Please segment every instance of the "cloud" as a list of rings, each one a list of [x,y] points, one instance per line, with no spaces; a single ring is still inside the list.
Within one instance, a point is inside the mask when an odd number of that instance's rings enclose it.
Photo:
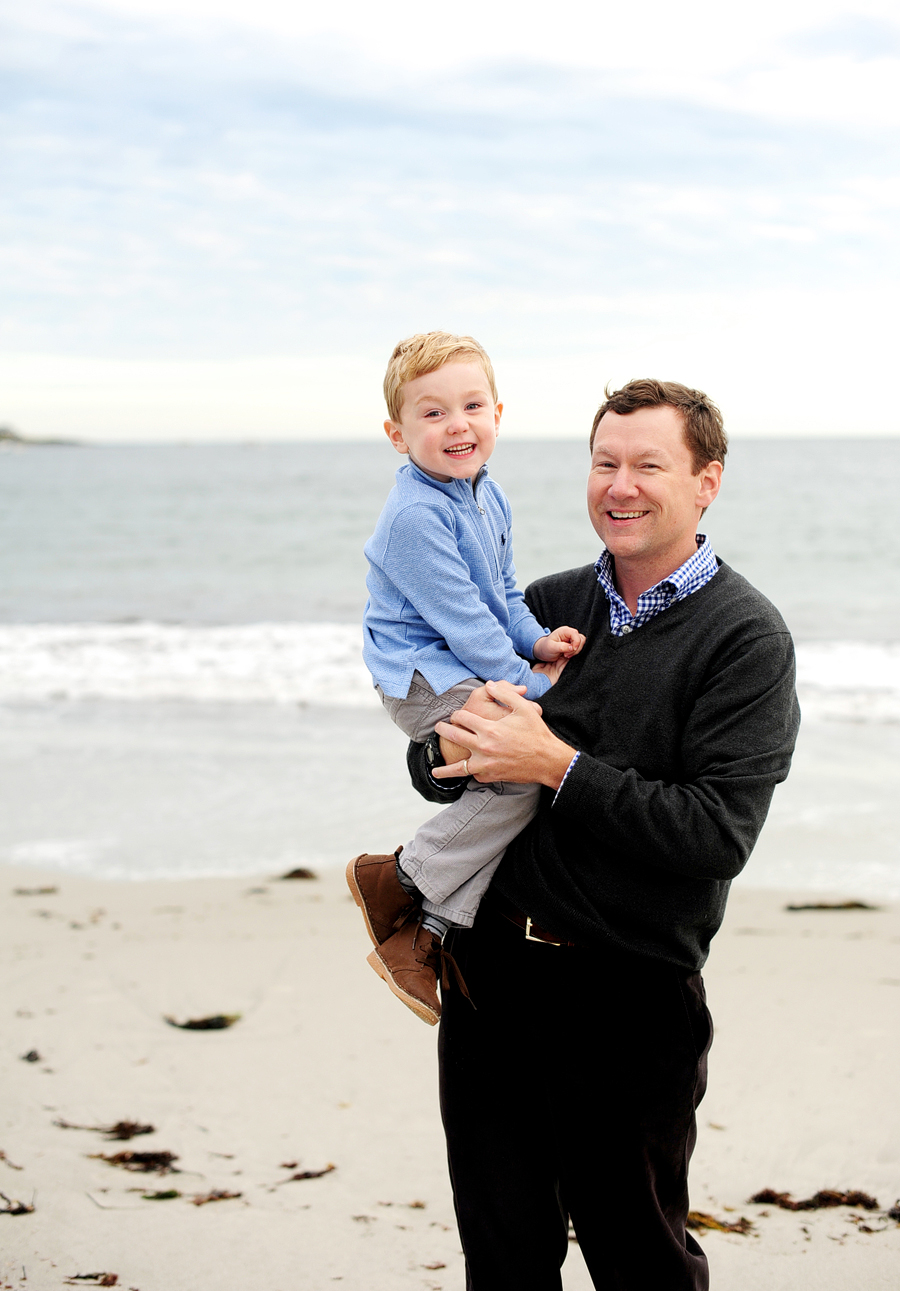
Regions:
[[[845,56],[863,62],[900,57],[900,27],[897,23],[861,13],[846,13],[826,25],[798,33],[786,42],[787,48],[799,56]]]
[[[860,331],[877,343],[887,285],[897,280],[896,223],[900,194],[892,116],[878,112],[891,59],[873,57],[878,6],[842,45],[840,7],[762,6],[770,45],[746,23],[701,3],[690,51],[668,10],[652,8],[656,25],[642,46],[635,38],[637,20],[566,5],[545,41],[546,9],[525,9],[514,40],[498,40],[505,10],[488,5],[474,47],[465,12],[403,26],[404,6],[311,10],[226,5],[213,24],[196,1],[178,11],[110,0],[106,5],[39,7],[15,21],[3,54],[0,161],[12,199],[1,216],[0,349],[22,355],[82,356],[99,383],[94,423],[145,434],[150,421],[127,407],[104,364],[193,364],[199,397],[187,396],[184,373],[172,378],[181,404],[150,396],[156,424],[182,435],[190,422],[241,433],[210,365],[319,356],[350,374],[380,360],[397,336],[436,325],[474,331],[516,362],[567,362],[568,354],[600,354],[632,375],[639,359],[686,363],[686,347],[656,344],[682,331],[716,358],[707,384],[731,368],[715,336],[728,334],[746,355],[763,352],[748,325],[774,327],[761,301],[791,300],[792,328],[821,338],[818,312],[827,298],[834,341],[857,355]],[[30,397],[20,384],[16,415],[46,429],[65,429],[65,402]],[[281,414],[266,403],[272,433],[284,433],[309,413],[278,378]],[[835,118],[835,67],[849,97],[865,81],[853,113]],[[78,387],[79,427],[90,422],[88,387]],[[325,424],[329,382],[322,380],[314,423]]]

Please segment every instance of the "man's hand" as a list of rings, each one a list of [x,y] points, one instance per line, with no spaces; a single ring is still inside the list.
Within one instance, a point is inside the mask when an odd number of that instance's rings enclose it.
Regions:
[[[497,721],[507,716],[510,710],[506,705],[500,703],[489,695],[486,687],[483,683],[471,693],[461,711],[473,713],[490,721]],[[462,763],[470,750],[452,740],[441,737],[439,741],[440,751],[445,764]],[[513,687],[519,695],[525,695],[526,687],[522,685]]]
[[[510,710],[503,721],[491,720],[466,707],[452,714],[449,721],[438,723],[435,729],[441,740],[455,743],[468,751],[463,759],[432,772],[436,779],[461,777],[467,774],[482,782],[540,783],[554,789],[558,788],[576,751],[554,735],[543,721],[541,706],[523,698],[520,688],[503,681],[485,683],[487,697]]]
[[[534,658],[543,663],[551,663],[561,659],[566,660],[573,657],[580,652],[584,645],[586,639],[584,635],[575,629],[568,626],[561,626],[547,636],[542,636],[535,642],[532,653]]]

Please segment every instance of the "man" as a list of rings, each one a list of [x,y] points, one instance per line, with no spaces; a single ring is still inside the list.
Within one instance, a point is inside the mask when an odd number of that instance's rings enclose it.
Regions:
[[[719,491],[726,446],[720,413],[705,395],[676,384],[642,379],[607,397],[594,420],[588,493],[589,518],[606,548],[598,563],[540,580],[526,594],[541,623],[572,622],[588,640],[538,707],[505,682],[491,682],[427,744],[409,748],[414,783],[431,800],[448,800],[446,780],[471,774],[481,781],[538,782],[544,786],[538,816],[509,847],[471,931],[453,935],[452,949],[476,1008],[452,988],[444,996],[440,1041],[441,1102],[469,1291],[559,1291],[570,1217],[595,1286],[613,1291],[696,1291],[709,1286],[705,1255],[686,1230],[687,1176],[712,1033],[700,972],[724,913],[730,882],[745,864],[764,821],[774,788],[787,775],[798,724],[792,642],[778,611],[739,575],[716,559],[696,525]],[[437,737],[450,764],[441,766]]]

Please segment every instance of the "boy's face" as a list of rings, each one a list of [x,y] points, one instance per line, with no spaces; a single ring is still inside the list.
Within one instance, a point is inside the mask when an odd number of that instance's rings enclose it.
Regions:
[[[503,404],[495,404],[486,374],[478,362],[455,362],[410,381],[404,386],[399,422],[385,421],[384,429],[397,452],[408,455],[421,470],[442,481],[474,477],[494,450]]]

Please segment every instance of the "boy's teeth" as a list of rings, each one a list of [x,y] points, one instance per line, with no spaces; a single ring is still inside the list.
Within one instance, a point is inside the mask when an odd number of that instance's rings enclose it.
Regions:
[[[445,452],[452,455],[459,455],[470,452],[474,446],[469,444],[458,447],[454,447],[446,449]]]

